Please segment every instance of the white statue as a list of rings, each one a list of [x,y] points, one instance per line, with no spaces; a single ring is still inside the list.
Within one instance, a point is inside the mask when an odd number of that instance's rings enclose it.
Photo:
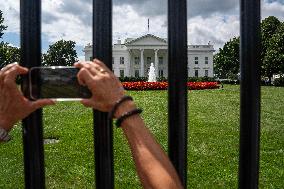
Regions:
[[[153,63],[151,63],[150,68],[148,75],[148,82],[156,82],[157,81],[155,72],[155,68]]]

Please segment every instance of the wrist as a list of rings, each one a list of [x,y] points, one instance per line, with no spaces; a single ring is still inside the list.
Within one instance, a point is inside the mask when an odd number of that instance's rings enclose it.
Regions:
[[[131,100],[132,101],[126,101],[121,104],[117,109],[114,114],[114,117],[117,118],[118,118],[126,112],[128,112],[136,108],[136,107],[135,103]]]
[[[133,98],[129,96],[124,96],[118,100],[114,105],[111,111],[109,112],[108,117],[109,119],[116,118],[116,126],[119,127],[120,127],[125,120],[127,120],[132,117],[136,117],[138,114],[142,113],[142,109],[137,108],[134,102],[133,103]]]

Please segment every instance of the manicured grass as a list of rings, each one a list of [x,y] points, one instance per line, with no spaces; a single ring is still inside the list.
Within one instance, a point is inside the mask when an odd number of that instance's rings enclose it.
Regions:
[[[189,106],[188,161],[188,188],[237,188],[238,162],[239,138],[239,86],[225,85],[224,89],[197,91],[189,91]],[[44,109],[44,137],[54,137],[60,140],[58,144],[45,144],[46,183],[47,188],[93,188],[95,184],[94,175],[92,112],[78,103],[65,102]],[[260,188],[283,188],[284,182],[284,88],[262,87],[261,141],[260,178]],[[138,91],[136,92],[129,92],[134,98],[139,106],[144,109],[143,116],[147,124],[165,150],[167,150],[167,91]],[[12,131],[13,141],[6,144],[0,145],[0,188],[24,188],[24,183],[21,135],[21,128],[17,127]],[[126,141],[120,129],[114,129],[115,188],[141,188]]]

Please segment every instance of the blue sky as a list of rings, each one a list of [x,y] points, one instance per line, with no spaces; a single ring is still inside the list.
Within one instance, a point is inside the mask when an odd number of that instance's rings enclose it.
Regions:
[[[84,56],[82,50],[87,43],[91,43],[92,33],[92,0],[42,0],[42,51],[45,52],[49,45],[61,39],[70,40],[74,40],[77,44],[76,48],[79,58],[83,60]],[[231,38],[239,35],[239,5],[237,0],[190,0],[188,3],[188,40],[189,44],[207,44],[209,41],[214,44],[215,49],[221,48],[223,44]],[[113,13],[113,42],[119,39],[123,40],[128,37],[139,37],[147,32],[147,19],[150,18],[150,33],[162,37],[167,37],[167,19],[166,15],[167,9],[167,0],[114,0]],[[3,37],[3,40],[15,46],[19,46],[19,0],[0,0],[0,8],[4,14],[5,24],[8,28]],[[272,15],[284,22],[284,0],[262,0],[262,18]]]

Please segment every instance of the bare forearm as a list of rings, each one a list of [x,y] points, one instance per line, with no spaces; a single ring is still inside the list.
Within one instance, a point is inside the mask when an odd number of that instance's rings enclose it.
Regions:
[[[114,117],[118,118],[123,122],[121,126],[127,138],[130,145],[137,169],[139,175],[142,183],[145,188],[181,188],[180,182],[175,170],[166,155],[150,133],[139,115],[134,115],[135,113],[139,113],[133,101],[125,101],[125,92],[122,85],[115,76],[112,71],[107,68],[104,63],[94,58],[93,62],[80,62],[73,65],[81,70],[77,74],[78,82],[82,85],[87,85],[92,93],[93,97],[89,99],[83,99],[81,102],[84,106],[93,108],[101,111],[115,113]]]
[[[139,176],[144,187],[145,188],[182,188],[180,181],[175,170],[164,151],[161,148],[152,135],[146,127],[142,119],[138,114],[127,119],[123,122],[121,126],[128,141],[133,155],[137,170]],[[135,106],[132,102],[122,109],[130,109],[129,105],[135,107]]]

